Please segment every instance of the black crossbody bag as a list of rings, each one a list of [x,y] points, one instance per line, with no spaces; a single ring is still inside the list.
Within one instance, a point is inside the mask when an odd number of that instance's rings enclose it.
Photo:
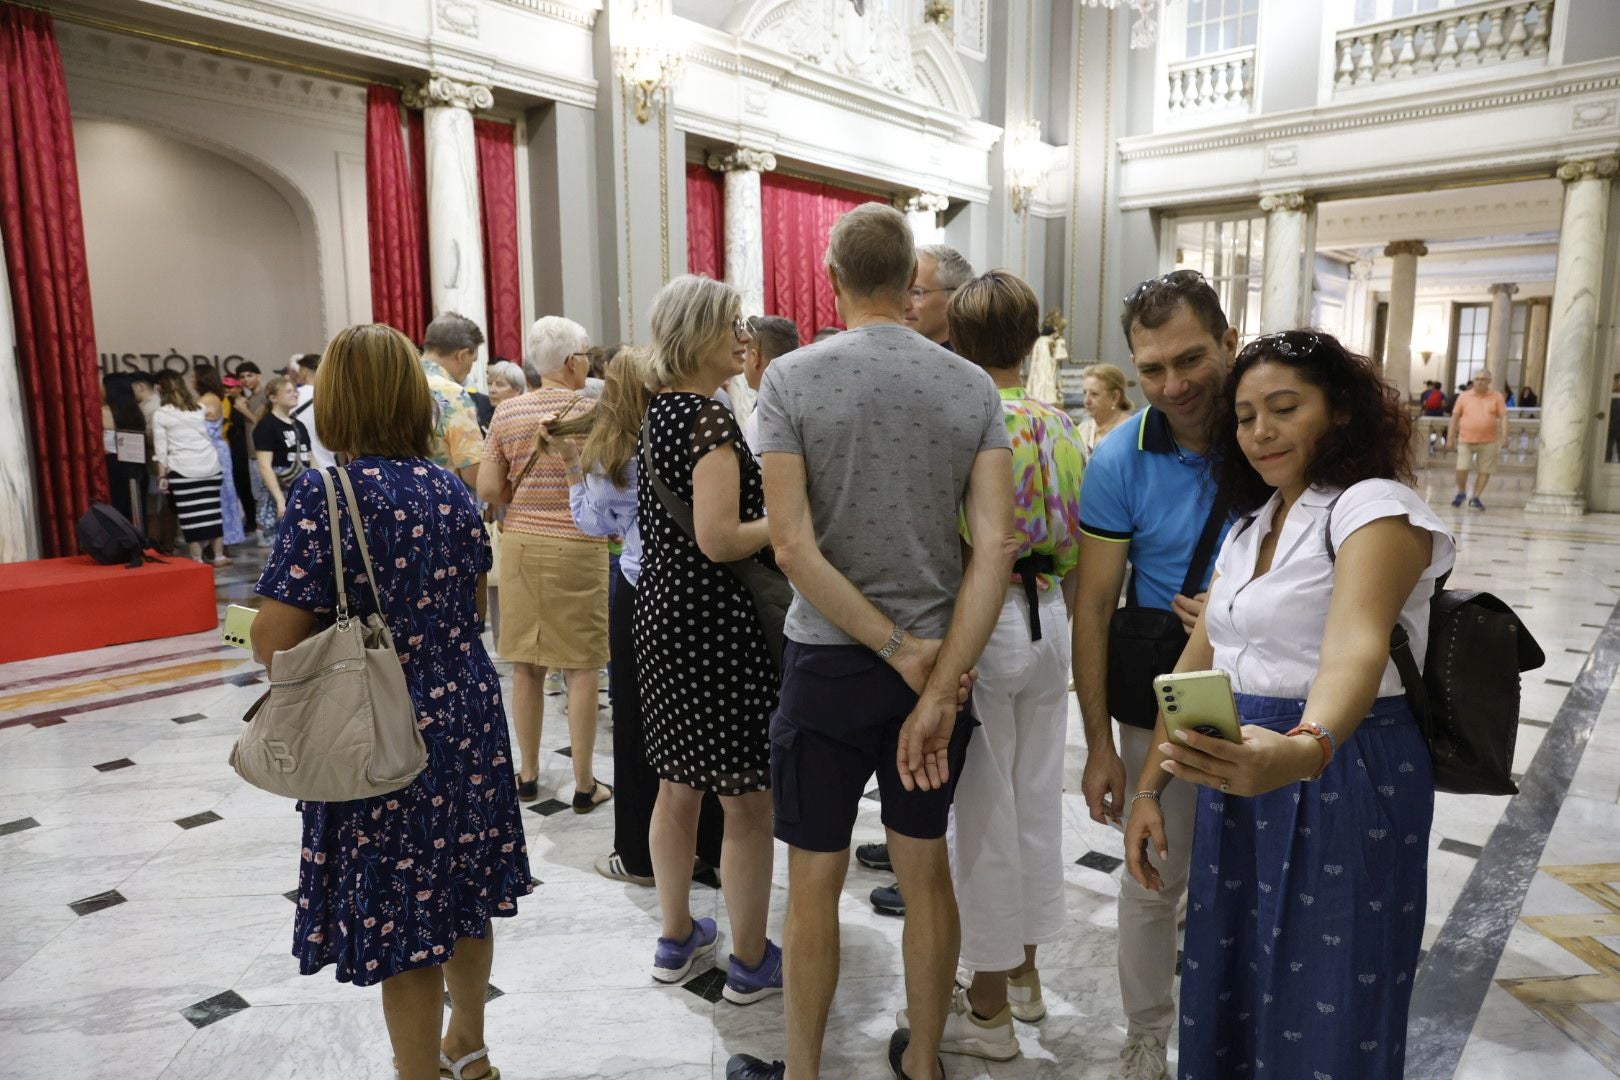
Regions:
[[[722,564],[747,590],[761,624],[776,669],[780,674],[785,646],[785,619],[793,597],[793,588],[784,574],[756,557],[749,556]],[[640,474],[643,481],[649,483],[658,499],[683,534],[697,544],[692,507],[662,481],[653,463],[650,448],[650,424],[644,419],[641,433]]]
[[[1397,622],[1391,633],[1390,654],[1403,683],[1403,691],[1432,754],[1436,790],[1462,794],[1515,795],[1519,790],[1511,774],[1520,719],[1521,673],[1544,665],[1545,653],[1510,606],[1490,593],[1445,589],[1448,573],[1437,579],[1430,605],[1426,658],[1420,670],[1407,631]],[[1330,531],[1337,498],[1328,507],[1325,548],[1330,562],[1336,567],[1336,552]]]
[[[1172,671],[1187,643],[1188,634],[1179,617],[1173,611],[1137,605],[1136,574],[1134,567],[1127,588],[1126,605],[1115,611],[1109,625],[1107,669],[1107,701],[1110,714],[1123,725],[1153,729],[1159,709],[1152,685],[1153,678]],[[1180,591],[1188,597],[1196,596],[1212,557],[1228,510],[1218,500],[1205,521]]]

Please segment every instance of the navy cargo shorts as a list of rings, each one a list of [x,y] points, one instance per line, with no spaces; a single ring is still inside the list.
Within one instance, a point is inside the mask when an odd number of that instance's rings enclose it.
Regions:
[[[899,730],[918,700],[900,675],[863,645],[808,645],[787,641],[778,704],[770,723],[772,788],[776,838],[803,850],[834,852],[848,848],[861,799],[874,772],[879,782],[882,824],[903,836],[934,840],[945,836],[950,808],[975,721],[970,704],[958,713],[948,752],[950,777],[942,789],[905,791],[896,764]]]

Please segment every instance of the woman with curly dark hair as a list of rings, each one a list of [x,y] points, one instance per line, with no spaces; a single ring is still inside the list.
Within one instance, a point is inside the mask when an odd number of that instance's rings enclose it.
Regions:
[[[1265,1067],[1269,1076],[1402,1076],[1407,1015],[1424,925],[1427,857],[1434,791],[1430,757],[1390,658],[1391,629],[1400,624],[1420,659],[1426,648],[1430,596],[1455,559],[1454,543],[1438,518],[1409,486],[1409,420],[1373,365],[1326,334],[1291,331],[1261,337],[1241,351],[1226,381],[1227,402],[1212,449],[1220,495],[1241,516],[1222,547],[1207,603],[1175,670],[1220,669],[1229,675],[1243,725],[1240,744],[1187,731],[1171,741],[1160,717],[1157,748],[1144,765],[1126,829],[1130,874],[1147,889],[1159,885],[1145,846],[1166,847],[1157,796],[1172,778],[1201,785],[1193,845],[1181,1010],[1181,1077],[1240,1077]]]

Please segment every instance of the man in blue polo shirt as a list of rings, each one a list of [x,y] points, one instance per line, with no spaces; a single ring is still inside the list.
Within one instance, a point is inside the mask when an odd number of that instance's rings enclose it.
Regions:
[[[1093,821],[1119,824],[1151,743],[1153,729],[1121,725],[1117,750],[1107,699],[1109,628],[1130,563],[1135,605],[1174,611],[1189,633],[1202,609],[1209,576],[1207,567],[1193,596],[1181,593],[1200,538],[1212,514],[1214,493],[1205,458],[1224,379],[1237,349],[1237,332],[1228,325],[1215,290],[1195,271],[1179,271],[1141,283],[1126,299],[1121,322],[1147,404],[1139,419],[1116,428],[1097,446],[1082,483],[1079,582],[1073,620],[1073,672],[1089,749],[1081,786]],[[1165,887],[1155,894],[1124,878],[1120,889],[1118,967],[1128,1034],[1116,1080],[1160,1080],[1167,1077],[1166,1044],[1175,1013],[1173,990],[1177,944],[1177,908],[1186,886],[1194,816],[1194,787],[1174,781],[1162,796],[1169,856],[1158,868]]]

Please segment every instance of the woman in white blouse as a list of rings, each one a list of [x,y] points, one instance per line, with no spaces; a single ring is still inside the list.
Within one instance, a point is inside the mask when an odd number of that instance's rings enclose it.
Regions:
[[[1424,657],[1430,597],[1454,561],[1455,545],[1438,518],[1408,486],[1410,420],[1375,368],[1327,334],[1293,331],[1258,338],[1241,352],[1227,380],[1228,401],[1212,451],[1220,494],[1239,517],[1221,551],[1207,603],[1176,671],[1218,668],[1230,674],[1243,724],[1241,745],[1191,733],[1171,744],[1160,719],[1158,750],[1144,764],[1125,833],[1129,872],[1146,889],[1160,884],[1147,847],[1163,856],[1166,843],[1157,796],[1173,778],[1201,785],[1193,845],[1181,1004],[1180,1057],[1183,1080],[1251,1076],[1399,1077],[1403,1073],[1407,1014],[1424,924],[1428,841],[1433,809],[1433,765],[1388,652],[1397,620]]]
[[[223,473],[220,457],[208,432],[205,412],[178,372],[164,371],[158,377],[158,388],[162,404],[152,416],[153,447],[160,488],[170,494],[191,558],[202,559],[203,543],[211,544],[214,566],[224,566],[231,561],[224,555],[221,492]]]

